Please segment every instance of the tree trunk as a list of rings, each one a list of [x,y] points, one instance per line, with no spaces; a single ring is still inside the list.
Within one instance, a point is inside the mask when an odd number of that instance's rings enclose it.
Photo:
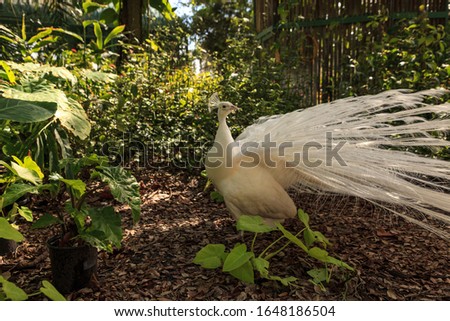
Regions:
[[[134,38],[140,43],[142,42],[143,38],[142,18],[143,14],[143,4],[144,0],[122,0],[122,6],[120,12],[120,23],[126,25],[125,32],[129,33],[130,42],[134,42]]]

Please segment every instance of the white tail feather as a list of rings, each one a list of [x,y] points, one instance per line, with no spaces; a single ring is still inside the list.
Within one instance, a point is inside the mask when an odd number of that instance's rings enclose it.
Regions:
[[[410,213],[417,211],[430,218],[438,220],[450,227],[450,162],[412,154],[414,147],[436,148],[450,145],[450,141],[437,137],[436,133],[450,130],[450,119],[439,117],[446,114],[450,116],[450,104],[428,105],[423,102],[424,97],[437,97],[447,92],[443,90],[431,90],[413,93],[402,90],[391,90],[377,95],[347,98],[282,115],[262,118],[253,125],[248,127],[235,141],[242,147],[245,143],[253,142],[262,143],[270,134],[270,142],[275,142],[279,146],[284,143],[291,143],[287,149],[271,149],[270,158],[277,166],[264,165],[283,188],[294,187],[300,190],[311,190],[321,193],[335,193],[360,197],[381,206],[410,221],[434,232],[445,238],[450,239],[450,233],[443,228],[439,228],[418,219]],[[433,113],[438,116],[429,121],[423,116],[428,113]],[[337,156],[331,159],[329,153],[339,148]],[[259,148],[258,152],[263,159],[263,149]],[[295,157],[301,155],[301,161],[297,163]]]

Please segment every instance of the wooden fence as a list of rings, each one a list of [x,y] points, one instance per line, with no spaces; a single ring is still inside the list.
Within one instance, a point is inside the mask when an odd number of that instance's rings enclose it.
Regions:
[[[275,47],[274,53],[277,60],[288,66],[293,66],[287,73],[286,86],[292,90],[298,90],[300,95],[304,97],[302,105],[306,106],[333,100],[340,97],[342,89],[339,85],[340,80],[345,77],[343,65],[349,57],[356,57],[362,42],[375,42],[380,40],[382,34],[396,19],[413,18],[422,10],[426,11],[433,24],[444,24],[448,23],[450,0],[333,0],[254,0],[255,18],[255,26],[261,40],[268,47]],[[367,27],[367,23],[373,20],[375,16],[388,17],[386,21],[382,21],[377,29]]]

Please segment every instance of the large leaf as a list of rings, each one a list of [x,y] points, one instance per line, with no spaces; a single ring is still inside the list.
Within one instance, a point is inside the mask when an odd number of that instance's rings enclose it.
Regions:
[[[13,227],[11,225],[5,218],[1,217],[0,218],[0,238],[11,240],[18,242],[22,241],[25,237]]]
[[[90,135],[91,126],[88,118],[84,110],[80,104],[71,98],[68,98],[64,92],[58,89],[47,89],[36,91],[32,93],[24,92],[13,88],[9,88],[4,91],[3,95],[4,97],[16,100],[29,101],[51,104],[56,104],[56,110],[52,115],[54,114],[56,118],[60,121],[61,125],[74,135],[79,137],[81,139],[85,139]]]
[[[222,244],[208,244],[197,253],[193,261],[193,263],[201,265],[203,268],[212,269],[218,268],[222,266],[223,262],[227,256],[227,254],[225,251],[225,246]]]
[[[26,221],[31,222],[33,221],[33,216],[32,212],[29,208],[25,206],[22,206],[18,208],[18,212],[20,216],[24,218]]]
[[[97,168],[100,169],[98,173],[101,179],[109,185],[111,192],[115,199],[120,202],[127,203],[131,207],[133,220],[136,224],[140,217],[141,208],[141,204],[139,188],[139,184],[136,179],[132,174],[121,167],[111,167],[101,166]]]
[[[23,301],[28,299],[28,295],[21,289],[13,283],[8,281],[4,277],[0,275],[0,283],[2,286],[2,290],[6,296],[6,298],[11,300],[14,301]]]
[[[40,291],[50,299],[54,301],[66,301],[65,297],[49,282],[45,280],[43,281],[42,282],[42,286],[40,289]]]
[[[120,249],[122,237],[121,219],[120,215],[116,213],[112,207],[105,207],[103,208],[91,208],[89,211],[89,215],[91,219],[91,226],[85,231],[89,234],[97,236],[102,235],[95,232],[100,231],[104,236],[102,241],[106,241],[111,243]]]
[[[44,179],[44,175],[41,169],[35,161],[29,156],[25,156],[23,162],[18,158],[16,156],[12,156],[13,159],[21,166],[28,169],[33,170],[37,174],[40,179]]]
[[[2,196],[3,198],[3,206],[5,207],[12,204],[18,200],[21,197],[27,194],[28,193],[39,193],[40,190],[38,186],[36,186],[20,183],[16,183],[7,187]]]
[[[251,252],[247,252],[247,248],[245,244],[237,244],[231,251],[228,255],[224,262],[222,271],[226,272],[230,272],[237,269],[250,261],[250,259],[254,257],[254,254]]]
[[[8,62],[12,69],[18,70],[23,73],[33,73],[33,75],[37,73],[40,74],[50,74],[55,77],[63,79],[70,82],[73,85],[77,83],[77,79],[67,68],[63,67],[54,66],[43,64],[45,65],[30,62],[26,63],[22,63]]]
[[[45,228],[52,225],[60,223],[62,223],[62,221],[58,218],[50,214],[46,213],[45,214],[41,216],[38,220],[33,223],[31,227],[34,229]]]
[[[57,107],[56,103],[47,101],[22,100],[11,98],[0,97],[0,119],[9,120],[17,122],[27,123],[36,122],[40,122],[48,119],[54,116],[55,112],[56,114]]]
[[[237,222],[237,230],[252,232],[257,233],[263,233],[272,231],[276,229],[275,227],[272,227],[268,225],[264,221],[262,217],[258,216],[254,216],[242,215],[244,216],[240,216]]]

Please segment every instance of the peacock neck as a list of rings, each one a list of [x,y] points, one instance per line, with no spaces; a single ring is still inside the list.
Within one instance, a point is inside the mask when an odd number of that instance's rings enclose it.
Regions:
[[[215,141],[222,145],[222,147],[226,148],[227,146],[228,145],[234,142],[234,140],[231,134],[231,132],[227,124],[226,120],[226,116],[222,116],[224,117],[219,117],[219,126],[215,137]]]

